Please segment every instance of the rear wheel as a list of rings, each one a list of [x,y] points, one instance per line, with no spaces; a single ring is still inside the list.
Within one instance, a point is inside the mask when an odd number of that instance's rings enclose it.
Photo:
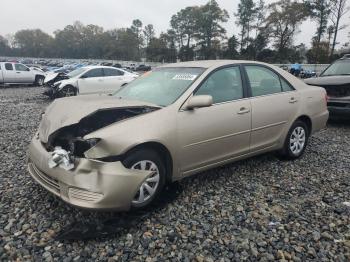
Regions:
[[[133,208],[140,208],[148,206],[153,200],[157,198],[159,194],[162,190],[165,184],[166,170],[165,166],[157,152],[147,149],[140,149],[135,151],[131,151],[126,157],[123,162],[123,163],[127,168],[147,171],[151,171],[152,173],[141,185],[133,199],[131,204]]]
[[[289,131],[286,138],[284,145],[284,147],[281,152],[282,157],[286,158],[287,159],[297,159],[297,158],[301,157],[305,150],[308,142],[309,135],[309,131],[307,126],[306,123],[300,120],[297,120],[292,126]]]

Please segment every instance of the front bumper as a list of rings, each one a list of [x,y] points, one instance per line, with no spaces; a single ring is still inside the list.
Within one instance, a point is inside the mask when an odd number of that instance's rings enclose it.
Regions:
[[[328,109],[330,113],[330,117],[333,118],[350,118],[350,102],[349,100],[335,99],[329,99],[328,104]]]
[[[133,198],[144,180],[151,175],[150,171],[133,170],[125,168],[121,162],[102,162],[83,158],[75,160],[75,169],[67,171],[59,167],[51,168],[48,165],[51,154],[44,148],[39,139],[35,135],[29,147],[28,166],[28,170],[30,174],[40,185],[66,202],[75,206],[88,209],[113,210],[125,211],[129,209]]]
[[[57,92],[55,88],[51,86],[47,86],[43,88],[45,89],[44,90],[43,95],[45,95],[51,98],[55,98],[57,94]]]

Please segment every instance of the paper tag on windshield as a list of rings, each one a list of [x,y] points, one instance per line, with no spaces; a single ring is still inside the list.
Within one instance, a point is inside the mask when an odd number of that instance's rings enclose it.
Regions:
[[[192,81],[196,79],[197,75],[187,74],[177,74],[179,75],[175,75],[173,78],[173,80],[179,80]]]

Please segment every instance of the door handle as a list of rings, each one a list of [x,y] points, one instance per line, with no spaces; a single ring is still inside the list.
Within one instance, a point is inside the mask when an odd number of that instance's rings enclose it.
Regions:
[[[239,115],[245,114],[250,112],[250,109],[248,108],[243,107],[241,108],[240,109],[237,114],[241,114]]]
[[[298,101],[295,97],[291,97],[289,101],[289,103],[296,103]]]
[[[15,73],[20,74],[22,72],[17,72]]]

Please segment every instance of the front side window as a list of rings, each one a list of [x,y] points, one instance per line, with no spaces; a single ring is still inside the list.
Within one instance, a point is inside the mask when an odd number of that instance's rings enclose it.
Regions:
[[[29,68],[21,64],[15,64],[15,70],[18,71],[29,71]]]
[[[86,71],[88,70],[85,68],[79,68],[77,69],[76,69],[67,74],[69,78],[73,78],[80,75],[81,74]]]
[[[164,67],[162,68],[158,68],[143,75],[122,88],[114,94],[114,95],[123,99],[127,99],[143,101],[155,104],[161,106],[167,106],[175,102],[191,85],[205,70],[204,68],[170,67]]]
[[[111,76],[119,76],[124,75],[124,72],[121,71],[117,69],[107,68],[102,69],[104,70],[104,74],[106,77]]]
[[[211,74],[208,78],[200,87],[195,93],[195,95],[208,95],[212,96],[214,103],[220,103],[224,102],[231,101],[243,98],[243,89],[240,71],[239,67],[235,66],[236,67],[232,67],[221,69]]]
[[[271,70],[265,67],[259,66],[252,66],[248,65],[250,66],[245,66],[253,97],[272,94],[278,93],[282,92],[282,87],[279,76]]]
[[[92,69],[87,72],[83,75],[83,78],[89,78],[102,77],[104,76],[102,68],[95,68],[97,69]]]
[[[5,65],[5,69],[11,71],[13,70],[13,65],[10,63],[6,63]]]

